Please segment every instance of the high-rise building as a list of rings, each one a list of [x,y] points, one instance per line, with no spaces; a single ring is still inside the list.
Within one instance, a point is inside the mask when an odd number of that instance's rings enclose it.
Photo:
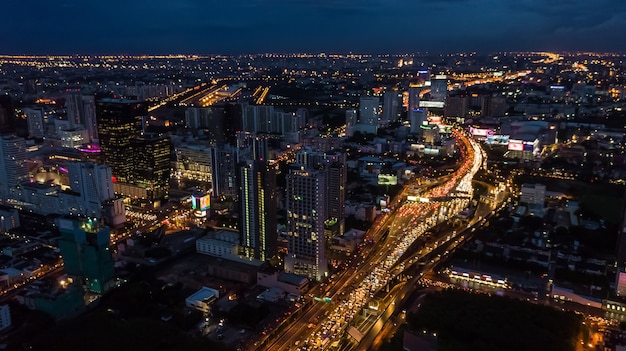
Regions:
[[[163,134],[156,134],[146,133],[130,140],[130,154],[127,156],[133,161],[133,169],[131,175],[131,183],[142,188],[146,189],[149,201],[167,200],[169,192],[170,170],[170,138]]]
[[[78,92],[72,92],[66,96],[65,104],[67,116],[71,130],[80,125],[84,124],[83,100],[81,94]]]
[[[506,102],[506,98],[499,96],[482,96],[481,101],[481,117],[500,117],[504,116],[507,111],[508,107]]]
[[[368,132],[376,134],[379,126],[379,116],[378,112],[379,106],[379,97],[366,96],[368,97],[361,97],[360,100],[359,106],[360,124],[369,127]]]
[[[353,109],[349,109],[347,110],[346,111],[346,126],[348,127],[356,125],[358,122],[358,115],[357,110]]]
[[[422,87],[419,85],[410,85],[408,92],[408,106],[407,111],[410,115],[411,111],[418,110],[420,109],[419,105],[420,99],[420,95]]]
[[[16,124],[14,107],[10,96],[2,94],[0,94],[0,134],[14,133],[15,131]]]
[[[383,111],[381,121],[385,124],[393,123],[397,122],[400,118],[400,109],[402,101],[402,93],[396,90],[386,91],[383,97]]]
[[[266,161],[248,161],[241,168],[241,242],[242,254],[248,258],[266,261],[276,254],[277,242],[277,231],[276,214],[277,210],[276,185],[276,169]]]
[[[44,136],[44,113],[43,108],[25,108],[21,111],[26,115],[28,130],[28,134],[29,138],[33,138],[42,139]]]
[[[326,208],[326,176],[323,171],[307,170],[302,167],[290,170],[287,176],[286,202],[287,216],[288,254],[285,260],[285,271],[303,275],[319,281],[326,277],[328,272],[325,251],[325,239],[324,232],[327,209]]]
[[[347,175],[346,160],[346,154],[341,152],[322,152],[306,148],[297,152],[296,157],[296,164],[303,166],[307,169],[317,170],[325,174],[326,190],[326,223],[327,229],[333,229],[329,231],[336,235],[343,235],[345,230],[345,191]]]
[[[408,92],[408,101],[407,118],[410,124],[410,132],[414,134],[420,134],[420,127],[425,119],[426,121],[426,114],[424,110],[420,109],[419,105],[420,101],[420,95],[422,87],[417,85],[410,85]]]
[[[430,101],[445,102],[448,93],[447,86],[447,75],[436,75],[435,78],[431,82]]]
[[[175,146],[176,162],[176,171],[182,178],[203,182],[210,183],[212,180],[212,166],[211,162],[212,150],[211,146],[200,144],[184,144]]]
[[[621,220],[621,224],[618,229],[617,247],[616,258],[616,277],[615,286],[616,294],[621,297],[626,297],[626,192],[623,198],[621,213],[622,212]]]
[[[29,173],[25,162],[26,158],[26,148],[25,139],[11,135],[2,135],[0,138],[0,176],[0,190],[4,198],[22,182],[29,180]]]
[[[97,164],[93,162],[69,161],[67,165],[70,189],[75,192],[79,193],[82,201],[86,203],[92,204],[92,207],[100,209],[102,203],[114,199],[114,194],[111,168],[104,164]]]
[[[87,95],[82,97],[83,107],[84,124],[89,136],[89,141],[93,143],[98,142],[98,127],[96,114],[95,99],[93,95]]]
[[[347,109],[345,114],[346,116],[346,136],[350,137],[354,135],[355,127],[358,123],[358,114],[356,109]]]
[[[114,264],[110,249],[110,229],[99,221],[90,219],[60,218],[57,223],[61,236],[59,244],[64,263],[64,271],[80,281],[91,291],[98,293],[106,292],[113,285],[114,271]]]
[[[280,133],[282,127],[275,112],[274,107],[269,105],[244,105],[242,108],[242,123],[243,131],[253,133]]]
[[[410,125],[410,133],[415,134],[421,135],[421,127],[427,119],[427,110],[425,109],[419,109],[417,110],[412,110],[409,115],[410,119],[409,121]]]
[[[295,113],[296,116],[299,121],[298,123],[303,127],[307,125],[309,117],[309,111],[305,108],[298,108],[296,112]]]
[[[468,117],[470,109],[470,97],[463,95],[459,96],[451,96],[447,98],[444,110],[444,116],[451,118],[458,118],[463,119]]]
[[[118,181],[129,184],[132,178],[132,173],[135,167],[133,158],[128,155],[131,145],[131,140],[136,136],[141,135],[143,118],[148,114],[146,104],[141,101],[106,98],[104,98],[96,101],[96,110],[98,129],[98,136],[103,157],[105,163],[111,167],[114,176]]]
[[[228,138],[228,133],[230,133],[229,124],[226,117],[226,110],[222,107],[213,106],[209,107],[190,107],[185,110],[185,126],[192,130],[203,129],[204,134],[212,145],[221,145],[227,142]]]
[[[212,197],[222,197],[226,198],[237,199],[238,195],[238,191],[236,171],[236,164],[238,163],[237,152],[236,148],[231,145],[228,144],[212,148],[212,158],[211,162],[212,168]]]

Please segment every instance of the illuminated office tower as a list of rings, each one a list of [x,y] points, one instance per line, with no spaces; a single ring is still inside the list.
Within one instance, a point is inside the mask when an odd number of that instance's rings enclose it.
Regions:
[[[370,133],[377,133],[379,125],[379,116],[378,112],[379,106],[379,97],[371,97],[361,97],[360,99],[359,106],[360,124],[366,126],[366,131]]]
[[[14,191],[19,184],[29,180],[29,175],[25,160],[26,160],[26,148],[25,139],[11,135],[2,135],[0,138],[0,176],[0,190],[4,198]]]
[[[447,86],[447,75],[436,75],[435,78],[431,82],[430,101],[445,102],[448,93]]]
[[[10,96],[2,94],[0,94],[0,134],[10,133],[14,133],[16,125],[15,116],[15,112],[13,104]]]
[[[98,136],[103,157],[104,162],[111,167],[113,175],[120,182],[129,184],[132,178],[132,173],[135,167],[133,158],[129,156],[129,151],[131,147],[131,140],[136,136],[141,134],[143,117],[148,115],[146,103],[135,100],[128,100],[120,99],[104,98],[96,101],[96,110],[98,129]]]
[[[402,99],[402,94],[396,90],[386,91],[383,97],[383,111],[382,115],[381,122],[385,124],[393,123],[397,122],[400,118],[400,110]]]
[[[97,293],[103,293],[113,286],[114,270],[114,264],[110,249],[110,229],[97,220],[61,218],[58,222],[58,226],[61,236],[59,240],[59,246],[63,260],[65,273],[77,279],[91,291]]]
[[[132,159],[133,169],[131,183],[146,190],[147,196],[147,200],[152,201],[167,200],[169,192],[170,168],[170,140],[166,135],[147,133],[133,138],[130,143],[131,149],[130,159]],[[158,207],[158,202],[154,207]]]
[[[345,191],[347,175],[346,160],[346,154],[339,152],[323,152],[306,148],[296,153],[296,164],[303,166],[307,169],[317,170],[324,173],[326,186],[326,227],[327,231],[333,235],[343,235],[345,230]]]
[[[276,169],[265,161],[248,161],[241,168],[241,239],[242,254],[248,258],[266,261],[276,254],[277,236],[277,229],[276,216],[277,212],[276,183]]]
[[[328,272],[325,251],[325,238],[324,234],[326,215],[326,176],[322,171],[308,170],[303,168],[292,169],[287,176],[286,203],[287,213],[288,254],[285,260],[285,271],[303,275],[319,281],[326,277]]]
[[[25,108],[21,110],[26,116],[27,123],[28,129],[28,134],[29,138],[33,138],[42,139],[44,136],[44,113],[43,108]]]

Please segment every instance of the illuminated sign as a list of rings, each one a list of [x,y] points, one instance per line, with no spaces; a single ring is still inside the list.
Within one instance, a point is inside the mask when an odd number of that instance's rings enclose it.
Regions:
[[[444,102],[434,101],[420,101],[419,104],[420,108],[444,108]]]
[[[397,176],[395,175],[379,174],[378,177],[378,184],[381,185],[397,185]]]
[[[427,155],[439,155],[440,151],[438,148],[429,148],[425,147],[424,150],[424,154]]]
[[[488,135],[485,142],[486,144],[503,145],[508,145],[510,139],[509,135]]]
[[[210,208],[210,195],[199,196],[197,195],[192,195],[191,199],[192,205],[193,210],[205,211]]]
[[[515,151],[523,151],[524,149],[524,145],[522,141],[520,140],[510,140],[508,144],[508,150]]]
[[[495,134],[495,132],[491,129],[484,128],[486,129],[480,128],[470,127],[470,133],[474,136],[490,136]]]

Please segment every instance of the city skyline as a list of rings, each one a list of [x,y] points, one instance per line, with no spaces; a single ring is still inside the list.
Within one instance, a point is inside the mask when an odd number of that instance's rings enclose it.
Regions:
[[[560,0],[547,3],[535,0],[508,2],[489,0],[450,0],[442,1],[370,0],[355,2],[336,0],[313,1],[309,0],[257,0],[240,2],[172,1],[136,1],[128,4],[115,0],[104,3],[80,3],[69,1],[53,5],[39,0],[30,2],[7,1],[1,6],[4,14],[10,14],[0,27],[4,44],[0,49],[3,54],[162,54],[166,53],[229,54],[272,52],[354,52],[373,53],[478,51],[482,52],[540,50],[569,51],[603,51],[622,52],[625,48],[620,36],[626,29],[626,4],[609,0],[590,2],[574,0]]]

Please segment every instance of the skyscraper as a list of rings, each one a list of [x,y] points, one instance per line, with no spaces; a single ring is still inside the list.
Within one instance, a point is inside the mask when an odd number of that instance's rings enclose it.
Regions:
[[[378,112],[379,104],[379,97],[371,97],[361,97],[359,105],[360,123],[361,124],[368,127],[366,130],[368,132],[376,134],[379,126],[379,116]]]
[[[64,263],[64,270],[67,274],[80,280],[91,291],[98,293],[102,293],[108,290],[113,284],[114,272],[114,265],[110,249],[110,232],[109,227],[105,226],[99,221],[89,219],[61,218],[58,223],[61,236],[59,240],[59,245]]]
[[[400,118],[400,109],[402,98],[402,94],[396,90],[386,91],[383,98],[383,111],[381,121],[385,124],[393,123],[397,122]]]
[[[133,165],[133,170],[131,174],[131,183],[142,188],[146,189],[149,201],[167,200],[169,192],[170,168],[170,140],[166,135],[146,133],[130,139],[130,153],[127,157],[131,158]]]
[[[412,110],[413,111],[415,110],[419,110],[419,106],[421,89],[422,89],[421,85],[416,85],[412,84],[409,86],[408,95],[408,107],[407,112],[410,114]],[[409,117],[410,120],[410,115]]]
[[[28,170],[25,162],[26,158],[26,148],[25,139],[11,135],[2,135],[0,138],[0,176],[0,190],[4,198],[21,183],[28,180],[29,178]]]
[[[98,127],[96,114],[95,99],[93,95],[82,96],[85,129],[87,130],[89,136],[90,142],[98,142]]]
[[[311,279],[322,280],[327,274],[327,263],[325,253],[325,238],[324,234],[326,215],[326,176],[322,171],[306,170],[302,167],[292,169],[287,176],[286,202],[287,214],[288,254],[285,260],[285,271],[307,276]]]
[[[277,210],[276,185],[276,169],[266,161],[248,161],[241,168],[241,216],[242,220],[241,227],[241,244],[243,255],[249,258],[265,261],[276,254],[277,234],[276,214]]]
[[[142,102],[131,100],[104,98],[96,102],[96,110],[98,129],[98,135],[104,161],[107,164],[111,167],[113,175],[119,182],[130,183],[132,176],[132,172],[134,168],[133,159],[128,155],[131,145],[131,139],[139,135],[142,129],[142,118],[148,114],[146,105]]]
[[[616,260],[616,279],[615,284],[616,294],[622,297],[626,296],[626,191],[623,198],[621,213],[622,211],[621,220],[621,224],[618,229],[617,245]]]
[[[70,128],[73,129],[80,125],[84,125],[83,101],[82,97],[80,93],[75,91],[67,95],[65,103],[67,118],[69,122]]]
[[[42,139],[44,136],[44,113],[43,108],[25,108],[21,110],[26,115],[28,130],[28,137],[33,138]]]
[[[326,226],[337,224],[336,229],[330,228],[335,235],[343,235],[345,228],[345,191],[347,175],[346,160],[346,154],[341,152],[323,152],[306,148],[297,152],[296,157],[296,164],[303,166],[307,169],[317,170],[325,174],[326,190]]]
[[[225,145],[212,148],[212,157],[211,161],[212,169],[212,197],[222,197],[234,199],[238,198],[238,191],[236,175],[236,165],[238,161],[236,148],[226,143]]]
[[[410,113],[410,133],[421,135],[421,127],[427,119],[427,110],[425,109],[419,109],[417,110],[412,110]]]
[[[16,125],[15,116],[15,112],[12,101],[10,96],[2,94],[0,94],[0,134],[10,133],[14,133]]]
[[[448,93],[447,86],[447,75],[436,75],[435,78],[431,82],[430,101],[445,102]]]
[[[108,165],[98,164],[91,162],[71,161],[67,164],[70,187],[74,192],[80,193],[81,201],[93,212],[97,212],[92,216],[100,217],[103,202],[114,199],[114,194],[111,169]]]

